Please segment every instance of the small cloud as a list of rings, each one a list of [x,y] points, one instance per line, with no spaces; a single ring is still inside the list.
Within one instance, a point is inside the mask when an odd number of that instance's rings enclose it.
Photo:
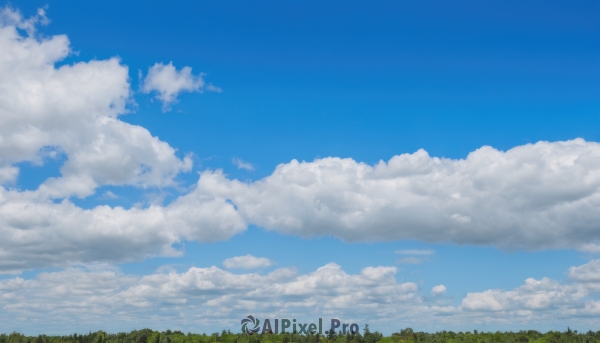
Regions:
[[[117,199],[120,197],[114,193],[110,191],[105,191],[100,197],[100,199]]]
[[[600,245],[592,243],[585,243],[581,245],[580,246],[578,250],[579,250],[583,252],[594,254],[596,254],[600,253]]]
[[[163,113],[171,110],[170,105],[177,102],[177,96],[182,92],[197,92],[201,93],[205,90],[216,92],[222,92],[221,88],[211,84],[205,85],[203,78],[204,74],[192,75],[192,67],[186,66],[178,70],[173,65],[171,61],[169,64],[157,63],[148,69],[148,73],[142,84],[142,92],[147,93],[156,92],[156,98],[163,103]],[[138,77],[142,77],[141,71]]]
[[[396,250],[395,252],[396,254],[407,255],[431,255],[435,253],[435,250],[431,249],[423,250],[425,249],[408,249],[406,250]]]
[[[272,261],[266,258],[259,258],[249,254],[244,256],[238,256],[226,259],[223,263],[223,266],[229,269],[252,269],[268,267],[274,264]]]
[[[434,296],[443,295],[447,294],[446,293],[447,288],[443,285],[437,285],[432,288],[431,293]]]
[[[253,171],[255,168],[251,163],[245,162],[242,160],[236,157],[235,157],[233,158],[232,159],[232,164],[234,164],[238,169],[242,169],[250,171]]]
[[[222,91],[221,87],[215,86],[211,83],[210,83],[206,86],[206,90],[214,92],[221,93]]]
[[[396,261],[396,263],[401,264],[420,264],[421,262],[422,261],[418,258],[414,257],[404,257],[406,258],[402,258]]]

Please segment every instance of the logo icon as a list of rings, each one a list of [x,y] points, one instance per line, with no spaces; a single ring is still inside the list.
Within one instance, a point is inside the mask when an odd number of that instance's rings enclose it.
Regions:
[[[251,315],[250,315],[246,318],[241,320],[241,325],[242,332],[244,332],[248,334],[257,333],[258,333],[259,329],[260,321],[259,319],[255,318]],[[249,328],[248,325],[249,324],[253,325],[253,328]]]

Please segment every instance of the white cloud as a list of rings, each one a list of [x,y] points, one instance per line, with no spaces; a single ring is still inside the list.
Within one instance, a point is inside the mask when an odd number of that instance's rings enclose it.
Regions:
[[[207,90],[210,91],[219,93],[223,91],[222,90],[220,87],[216,86],[215,86],[211,83],[209,83],[206,87]]]
[[[45,149],[51,148],[66,155],[66,161],[61,168],[62,177],[47,179],[38,190],[39,195],[59,198],[74,195],[82,197],[91,195],[99,185],[132,185],[143,187],[175,185],[173,179],[179,172],[191,170],[192,162],[188,156],[182,160],[175,155],[175,149],[153,136],[144,128],[126,123],[118,119],[119,115],[126,113],[126,105],[131,95],[127,68],[116,58],[54,66],[71,52],[67,36],[60,35],[39,39],[31,35],[23,37],[16,29],[22,25],[29,26],[40,20],[23,20],[19,13],[5,7],[1,16],[13,19],[0,21],[0,46],[3,52],[0,57],[0,151],[0,179],[5,182],[14,181],[19,172],[11,164],[26,161],[41,163]]]
[[[268,267],[274,263],[272,261],[266,258],[259,258],[249,254],[244,256],[238,256],[226,259],[222,265],[228,269],[252,269]]]
[[[225,240],[245,230],[246,226],[232,205],[224,199],[205,198],[192,193],[178,198],[167,206],[152,205],[147,208],[136,208],[126,209],[119,207],[100,206],[86,210],[76,206],[66,199],[59,203],[48,200],[33,198],[30,194],[0,189],[0,237],[0,272],[18,272],[24,269],[41,268],[99,261],[110,262],[119,262],[137,260],[156,255],[172,256],[181,254],[171,246],[183,240],[194,240],[204,242],[211,242]]]
[[[579,266],[570,268],[568,273],[568,277],[573,280],[581,282],[600,282],[600,260],[592,260],[586,264]]]
[[[23,18],[20,12],[14,9],[7,5],[6,7],[0,10],[0,26],[14,26],[22,30],[25,30],[29,36],[35,36],[37,29],[37,25],[47,25],[50,21],[46,16],[45,9],[40,7],[35,15],[27,19]]]
[[[20,318],[34,324],[40,332],[56,330],[56,319],[62,323],[60,330],[81,328],[95,327],[100,323],[105,327],[124,330],[144,325],[159,329],[169,327],[197,331],[199,327],[215,324],[220,329],[228,326],[237,331],[240,319],[251,313],[261,317],[285,314],[299,319],[334,313],[340,316],[359,319],[374,312],[385,314],[404,312],[397,307],[419,304],[421,300],[417,293],[418,289],[414,283],[397,283],[394,277],[397,269],[390,267],[367,267],[358,274],[347,274],[338,265],[330,263],[310,273],[299,275],[294,269],[281,268],[265,275],[253,274],[234,274],[216,267],[202,268],[192,268],[182,273],[161,273],[142,276],[125,275],[114,269],[87,270],[79,268],[71,268],[64,271],[38,274],[34,279],[26,280],[19,277],[0,281],[0,307],[12,316],[0,322],[0,330],[18,327]]]
[[[245,162],[239,158],[234,157],[233,159],[232,157],[232,164],[234,164],[238,169],[242,169],[250,171],[252,171],[255,169],[253,165],[251,163]]]
[[[254,182],[242,182],[228,178],[220,171],[206,171],[201,174],[195,189],[166,206],[154,204],[146,208],[98,207],[84,210],[67,199],[72,196],[87,197],[103,185],[130,185],[143,188],[176,186],[176,175],[192,169],[191,157],[177,157],[176,150],[141,127],[119,120],[132,100],[127,68],[116,58],[55,66],[70,53],[69,40],[63,35],[41,38],[21,35],[18,29],[43,21],[43,12],[32,19],[23,19],[18,12],[5,7],[0,25],[0,176],[4,186],[15,181],[19,173],[17,163],[26,161],[42,164],[49,151],[65,156],[60,177],[47,179],[36,191],[23,192],[0,186],[0,272],[101,261],[122,262],[151,256],[179,254],[171,245],[187,240],[206,242],[228,239],[253,224],[282,233],[306,237],[330,235],[348,241],[371,241],[413,239],[429,242],[490,245],[506,249],[573,248],[594,252],[600,245],[600,165],[600,144],[579,139],[563,142],[540,142],[517,147],[504,152],[488,147],[479,148],[464,159],[431,158],[424,150],[397,156],[372,166],[349,159],[326,158],[308,162],[293,161],[279,165],[271,175]],[[158,91],[165,101],[173,101],[179,91],[198,88],[199,80],[187,69],[177,70],[171,65],[154,65],[145,88]]]
[[[111,191],[105,191],[101,196],[102,199],[117,199],[120,197]]]
[[[101,206],[91,209],[82,209],[66,199],[73,195],[83,197],[93,194],[101,185],[130,185],[142,188],[176,186],[175,178],[179,173],[191,170],[191,157],[177,158],[175,149],[152,135],[145,128],[123,122],[118,117],[126,112],[126,104],[131,101],[127,67],[115,58],[54,66],[70,53],[69,41],[63,34],[42,39],[33,36],[32,25],[43,20],[43,11],[33,18],[25,20],[18,12],[6,7],[0,14],[0,141],[0,181],[4,184],[14,182],[20,170],[14,164],[27,161],[42,165],[46,156],[64,155],[65,162],[61,168],[61,177],[47,179],[36,191],[23,191],[0,187],[0,272],[17,272],[21,270],[99,261],[128,261],[148,256],[180,254],[171,245],[186,239],[204,241],[224,240],[244,230],[246,225],[232,206],[223,199],[192,194],[180,197],[166,207],[154,205],[144,209]],[[29,36],[21,35],[18,28],[28,30]]]
[[[406,249],[404,250],[400,250],[394,251],[398,254],[405,255],[431,255],[435,253],[435,250],[431,249]]]
[[[308,162],[293,161],[278,166],[272,174],[260,180],[249,183],[228,179],[219,171],[203,173],[198,183],[197,193],[231,199],[247,222],[282,233],[306,237],[331,235],[347,241],[377,241],[412,239],[429,242],[451,242],[459,244],[491,245],[505,249],[531,249],[564,248],[587,249],[600,242],[600,182],[600,144],[576,139],[562,142],[541,142],[519,146],[504,152],[485,146],[458,160],[430,157],[424,150],[392,157],[387,163],[382,161],[373,166],[351,160],[331,157]]]
[[[470,293],[462,300],[462,307],[469,310],[491,311],[526,310],[542,310],[556,308],[570,308],[579,303],[584,297],[588,295],[588,291],[582,285],[576,284],[563,285],[556,281],[546,278],[539,280],[528,278],[523,285],[511,291],[493,290],[489,290],[479,293]]]
[[[445,295],[446,293],[447,288],[443,285],[437,285],[433,287],[431,291],[431,294],[435,296],[441,295]]]
[[[163,104],[163,111],[170,111],[170,104],[177,102],[177,96],[182,92],[201,92],[205,89],[209,91],[218,92],[222,92],[221,88],[215,86],[210,84],[205,87],[205,83],[203,79],[203,74],[195,76],[192,73],[192,68],[187,66],[183,67],[179,72],[173,65],[171,61],[169,64],[157,63],[153,66],[149,68],[148,73],[143,82],[142,90],[146,93],[157,92],[156,98],[160,100]]]
[[[359,323],[369,323],[373,330],[380,329],[396,330],[398,321],[404,325],[426,329],[462,329],[482,326],[496,328],[500,325],[545,328],[576,324],[580,327],[594,327],[600,324],[600,301],[593,300],[597,291],[579,283],[563,284],[547,278],[539,280],[527,279],[523,285],[509,291],[493,290],[469,293],[462,301],[462,306],[452,306],[444,285],[437,285],[430,290],[433,297],[423,297],[415,282],[396,282],[397,269],[393,267],[366,267],[356,274],[349,274],[332,262],[304,275],[292,268],[280,268],[266,274],[250,273],[237,274],[215,267],[202,268],[194,267],[180,273],[172,271],[141,276],[124,274],[116,268],[102,265],[85,268],[70,268],[56,272],[41,273],[29,280],[17,277],[0,281],[0,305],[6,315],[0,325],[2,331],[27,328],[31,331],[30,323],[35,323],[35,330],[46,333],[107,328],[114,332],[134,329],[142,325],[161,330],[166,328],[193,331],[229,329],[239,331],[239,320],[250,313],[260,318],[293,318],[314,321],[318,318],[336,317]],[[55,324],[58,319],[62,324],[58,330]]]

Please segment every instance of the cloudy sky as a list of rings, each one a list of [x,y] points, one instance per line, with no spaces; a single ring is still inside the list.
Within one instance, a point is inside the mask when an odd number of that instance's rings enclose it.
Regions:
[[[406,327],[427,331],[446,330],[594,329],[600,325],[600,23],[598,1],[470,1],[421,3],[381,2],[222,2],[216,3],[84,2],[32,0],[0,3],[0,332],[81,333],[100,329],[111,332],[144,328],[207,332],[229,329],[238,333],[240,320],[250,314],[260,318],[296,318],[302,323],[338,317],[389,334]]]

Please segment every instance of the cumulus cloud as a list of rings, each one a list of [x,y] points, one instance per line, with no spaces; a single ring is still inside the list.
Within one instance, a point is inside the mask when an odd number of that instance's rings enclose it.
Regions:
[[[192,166],[191,157],[178,158],[175,149],[152,135],[145,128],[123,122],[118,117],[127,112],[126,105],[132,99],[127,68],[115,58],[55,66],[70,53],[69,41],[63,34],[42,39],[34,36],[31,27],[45,18],[42,10],[32,19],[24,19],[19,12],[7,7],[0,14],[0,174],[2,184],[14,182],[20,173],[15,164],[21,162],[43,163],[46,156],[65,155],[60,177],[47,178],[34,192],[0,187],[0,272],[101,261],[125,261],[158,254],[168,255],[179,254],[170,246],[185,239],[211,241],[226,239],[245,228],[245,223],[226,200],[194,194],[181,197],[166,207],[154,206],[144,209],[101,206],[93,209],[81,209],[67,199],[72,196],[87,197],[103,185],[130,185],[142,188],[176,186],[175,177],[181,172],[189,171]],[[19,29],[30,33],[24,36]]]
[[[177,102],[177,96],[183,92],[201,92],[205,89],[209,91],[222,92],[221,88],[215,86],[210,84],[205,87],[205,83],[203,79],[204,74],[200,74],[195,76],[192,73],[192,68],[187,66],[178,71],[171,62],[169,64],[157,63],[153,66],[149,68],[148,73],[143,82],[142,90],[146,93],[157,92],[156,98],[160,100],[163,104],[163,112],[170,111],[170,104]]]
[[[249,254],[244,256],[238,256],[226,259],[222,265],[228,269],[252,269],[268,267],[274,263],[272,261],[266,258],[259,258]]]
[[[216,196],[231,199],[247,222],[282,233],[306,237],[330,235],[349,241],[384,241],[404,239],[414,239],[429,242],[451,242],[459,244],[491,245],[504,249],[527,249],[568,248],[583,249],[600,243],[600,166],[600,144],[577,139],[563,142],[541,142],[516,147],[504,152],[485,146],[471,153],[464,159],[431,158],[424,150],[392,157],[387,163],[382,161],[373,166],[346,158],[324,158],[309,162],[292,161],[278,166],[272,174],[260,180],[248,183],[229,179],[220,171],[207,171],[202,174],[196,191],[207,196]]]
[[[389,161],[370,165],[353,160],[333,157],[307,162],[293,161],[279,165],[271,175],[253,182],[243,182],[229,178],[219,170],[203,172],[193,190],[165,206],[157,204],[144,208],[99,207],[83,210],[68,199],[72,196],[87,197],[103,185],[132,186],[143,188],[177,186],[176,176],[192,169],[191,157],[178,157],[177,151],[142,127],[123,122],[118,118],[127,112],[127,103],[132,101],[127,67],[115,58],[56,66],[70,53],[69,39],[63,35],[42,38],[20,32],[31,25],[44,21],[42,12],[32,19],[25,19],[16,11],[4,8],[0,25],[0,181],[5,186],[0,188],[0,272],[102,261],[123,262],[148,256],[180,254],[172,245],[187,240],[206,242],[228,239],[253,224],[282,233],[303,236],[334,236],[346,241],[381,241],[413,239],[429,242],[490,245],[506,249],[574,248],[592,252],[600,247],[600,144],[579,139],[561,142],[541,142],[519,146],[504,152],[484,146],[462,159],[431,158],[424,150],[392,157]],[[144,90],[155,91],[169,104],[180,91],[197,90],[205,84],[188,69],[175,70],[175,66],[158,64],[150,68]],[[18,177],[17,163],[30,162],[41,164],[49,153],[65,157],[60,177],[49,178],[34,191],[22,191],[5,187]]]
[[[177,199],[167,206],[152,205],[147,208],[137,208],[125,209],[121,207],[98,206],[92,209],[83,209],[66,200],[56,203],[50,200],[37,199],[22,193],[0,189],[0,234],[3,238],[0,242],[0,272],[18,272],[24,269],[30,269],[100,261],[107,262],[119,262],[137,260],[156,255],[173,256],[181,254],[171,246],[185,240],[208,242],[225,240],[236,234],[245,230],[246,226],[232,205],[224,199],[203,198],[194,194],[188,194]]]
[[[396,323],[421,328],[426,322],[439,329],[450,329],[495,324],[512,326],[526,324],[530,327],[545,328],[576,323],[579,327],[599,325],[600,301],[593,300],[598,291],[578,282],[565,284],[546,278],[539,280],[527,279],[523,285],[511,290],[490,290],[468,293],[459,306],[454,306],[445,295],[446,287],[440,284],[431,289],[432,297],[424,297],[415,282],[396,282],[397,270],[393,267],[368,267],[355,274],[346,273],[338,264],[330,263],[310,272],[301,275],[293,268],[280,268],[263,275],[256,273],[235,274],[214,266],[206,268],[193,267],[180,273],[173,271],[142,276],[125,274],[113,267],[102,265],[83,268],[68,268],[61,271],[41,273],[31,279],[16,277],[0,281],[0,305],[7,316],[0,323],[0,330],[19,329],[19,325],[36,324],[36,331],[48,333],[56,332],[56,320],[62,323],[60,330],[100,329],[97,325],[117,331],[129,330],[144,325],[159,329],[180,329],[184,331],[239,329],[239,320],[250,313],[260,318],[297,318],[300,322],[332,317],[360,323],[368,322],[373,329],[394,328]]]
[[[436,285],[438,286],[434,286],[431,291],[431,294],[435,296],[441,295],[445,295],[446,293],[447,288],[443,285]]]
[[[66,155],[66,161],[61,168],[62,177],[49,179],[40,186],[39,193],[49,197],[88,196],[100,185],[170,186],[175,185],[173,179],[179,172],[191,170],[192,164],[190,157],[181,159],[176,156],[176,150],[152,135],[145,128],[120,121],[118,116],[127,112],[126,107],[131,95],[127,68],[116,58],[54,66],[71,52],[67,36],[60,35],[39,39],[32,35],[22,36],[16,28],[32,25],[17,12],[5,7],[2,16],[12,17],[13,21],[1,20],[0,25],[0,44],[3,52],[0,57],[0,161],[0,177],[5,182],[13,180],[18,174],[12,164],[27,161],[41,164],[44,149],[52,148]]]
[[[593,260],[581,266],[571,267],[568,272],[568,277],[573,280],[581,282],[596,282],[600,283],[600,260]]]
[[[387,313],[401,313],[397,306],[421,303],[416,284],[395,282],[396,267],[367,267],[357,274],[348,274],[338,265],[331,263],[306,274],[298,274],[295,269],[281,268],[265,275],[254,274],[234,274],[216,267],[202,268],[193,267],[182,273],[160,273],[144,276],[124,275],[118,270],[107,268],[92,269],[70,268],[62,271],[38,274],[34,279],[26,280],[20,277],[0,281],[0,306],[13,316],[0,324],[0,329],[9,327],[14,329],[18,322],[15,317],[36,323],[36,330],[56,330],[54,323],[58,319],[67,325],[94,327],[99,322],[108,327],[118,326],[120,330],[151,324],[156,328],[177,327],[188,329],[212,324],[236,329],[240,319],[252,313],[258,316],[276,316],[282,314],[315,320],[320,315],[333,313],[348,318],[358,318],[376,311]]]
[[[574,284],[564,285],[548,278],[543,278],[539,281],[529,277],[523,285],[511,291],[495,290],[489,290],[478,293],[470,293],[462,300],[462,308],[469,310],[492,311],[505,311],[524,310],[529,311],[556,308],[570,308],[579,303],[584,297],[588,295],[586,288],[578,284]]]

